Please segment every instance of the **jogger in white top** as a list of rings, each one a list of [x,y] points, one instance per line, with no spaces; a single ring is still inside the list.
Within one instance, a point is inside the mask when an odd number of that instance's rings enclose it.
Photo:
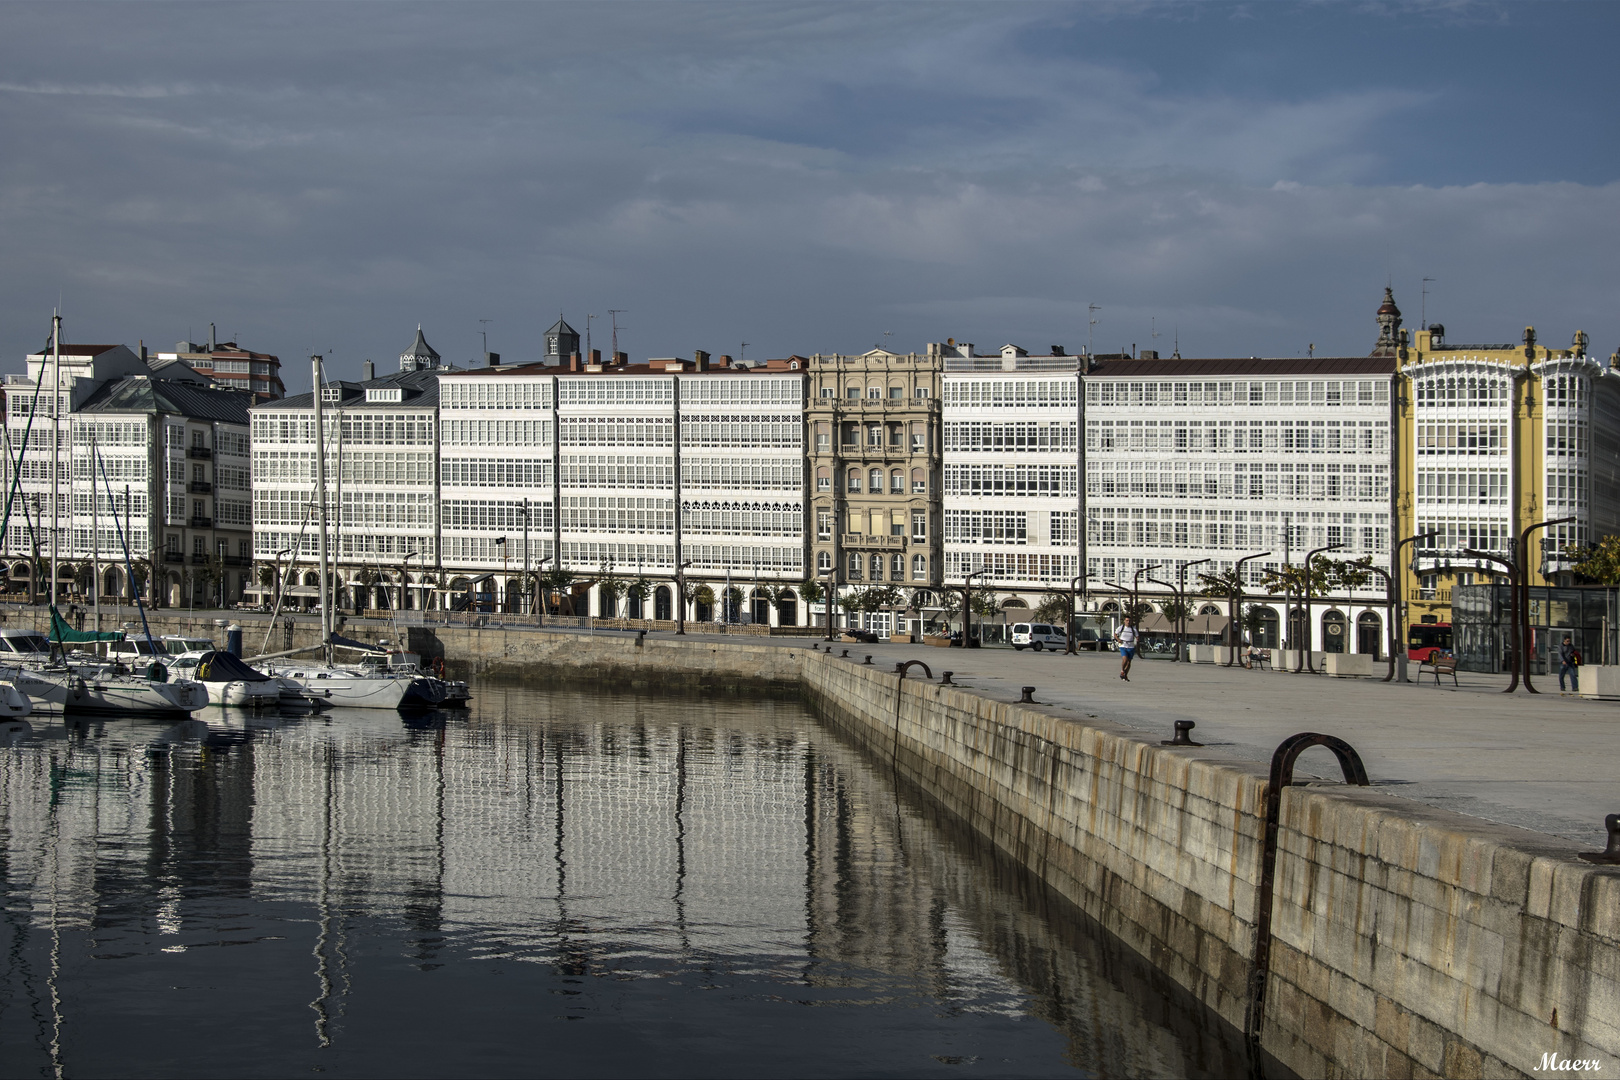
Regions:
[[[1133,620],[1127,616],[1116,636],[1116,640],[1120,654],[1122,658],[1120,678],[1129,682],[1128,675],[1136,649],[1139,635],[1133,624]]]

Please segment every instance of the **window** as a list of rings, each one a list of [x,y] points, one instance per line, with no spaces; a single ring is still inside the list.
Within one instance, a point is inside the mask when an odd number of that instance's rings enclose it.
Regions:
[[[863,573],[863,556],[858,552],[850,552],[847,558],[848,576],[849,580],[854,581],[862,580]]]
[[[822,387],[820,391],[820,398],[834,398],[834,392],[832,387]]]
[[[830,552],[824,550],[817,553],[817,569],[818,575],[824,575],[830,572],[832,568],[832,556]]]
[[[202,500],[193,500],[193,517],[200,519],[207,516],[204,509],[205,505]]]
[[[193,433],[192,445],[199,448],[205,446],[203,432],[199,430],[194,430]]]
[[[179,536],[175,534],[168,534],[166,537],[166,551],[173,553],[178,553],[180,549],[179,546]]]
[[[873,494],[882,494],[884,490],[883,481],[883,469],[874,468],[870,470],[869,479],[869,491]]]
[[[247,562],[250,556],[250,541],[244,540],[238,541],[238,557],[243,563]]]
[[[927,512],[922,510],[914,510],[911,516],[911,538],[915,541],[922,541],[927,539]]]
[[[925,555],[917,554],[912,557],[912,581],[921,581],[926,580],[927,574],[927,559]]]
[[[868,398],[874,400],[881,400],[882,396],[882,388],[878,386],[873,386],[868,389]]]
[[[900,424],[891,424],[889,427],[889,444],[890,448],[897,451],[902,448],[904,441],[904,425]]]
[[[911,470],[911,489],[913,494],[927,494],[926,470],[922,468],[915,468]]]
[[[930,393],[929,388],[920,386],[916,388],[915,397],[919,399],[926,399],[930,397]]]
[[[890,484],[889,489],[891,494],[905,494],[905,477],[903,471],[899,469],[895,469],[890,471]]]
[[[827,422],[818,422],[816,429],[816,447],[819,452],[826,452],[830,450],[830,424]]]
[[[906,513],[902,510],[894,510],[891,516],[890,535],[898,537],[904,536],[905,532],[905,527]]]
[[[861,478],[861,473],[859,469],[850,469],[848,473],[847,485],[847,490],[852,493],[858,493],[862,491]]]
[[[891,555],[890,562],[890,580],[899,581],[903,581],[905,573],[905,556],[901,553],[896,553]]]
[[[200,536],[194,537],[193,550],[193,555],[203,556],[206,554],[205,539]]]
[[[847,398],[854,400],[861,398],[861,387],[852,385],[847,388]]]
[[[823,466],[817,468],[817,491],[831,491],[831,468]]]
[[[911,426],[911,446],[912,452],[917,453],[925,451],[926,447],[926,425],[922,422],[914,422]]]
[[[904,395],[904,387],[896,385],[890,387],[889,395],[890,399],[895,400],[903,399]]]
[[[830,540],[832,535],[832,521],[833,515],[831,511],[822,510],[817,512],[817,539],[822,540]]]
[[[879,448],[883,445],[882,440],[882,425],[878,423],[868,424],[867,431],[867,443],[869,447]]]
[[[870,557],[871,581],[879,581],[883,580],[883,572],[884,558],[882,554],[873,553]]]

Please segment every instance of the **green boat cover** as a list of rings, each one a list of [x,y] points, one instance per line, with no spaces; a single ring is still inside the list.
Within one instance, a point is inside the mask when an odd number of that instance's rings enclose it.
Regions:
[[[52,622],[51,639],[63,643],[80,643],[102,641],[123,641],[127,637],[124,631],[95,632],[79,631],[72,628],[55,607],[51,605]]]

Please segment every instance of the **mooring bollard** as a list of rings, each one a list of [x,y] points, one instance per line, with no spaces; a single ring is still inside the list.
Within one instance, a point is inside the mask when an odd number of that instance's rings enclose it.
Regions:
[[[872,661],[872,655],[865,655],[864,665],[871,665]]]
[[[844,648],[841,652],[840,658],[848,658],[849,654],[849,650]]]
[[[1020,703],[1035,703],[1033,696],[1036,687],[1030,686],[1022,686],[1022,695]]]
[[[952,681],[953,671],[947,670],[942,673],[941,685],[955,685]]]
[[[1610,813],[1604,820],[1608,835],[1606,850],[1602,852],[1580,853],[1580,858],[1586,861],[1599,864],[1620,864],[1620,814]]]
[[[1196,721],[1186,720],[1179,720],[1174,722],[1174,737],[1170,740],[1162,740],[1160,745],[1183,746],[1201,746],[1205,744],[1190,741],[1190,732],[1196,725]]]

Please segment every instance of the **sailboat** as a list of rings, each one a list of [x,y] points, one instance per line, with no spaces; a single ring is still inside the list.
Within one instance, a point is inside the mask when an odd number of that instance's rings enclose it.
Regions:
[[[260,668],[267,674],[298,685],[310,699],[335,706],[399,710],[436,708],[444,701],[444,691],[432,681],[419,675],[335,664],[333,658],[334,636],[330,603],[326,469],[326,430],[323,418],[324,381],[321,355],[311,356],[316,455],[316,503],[318,515],[318,549],[322,663],[306,663],[291,659]]]

